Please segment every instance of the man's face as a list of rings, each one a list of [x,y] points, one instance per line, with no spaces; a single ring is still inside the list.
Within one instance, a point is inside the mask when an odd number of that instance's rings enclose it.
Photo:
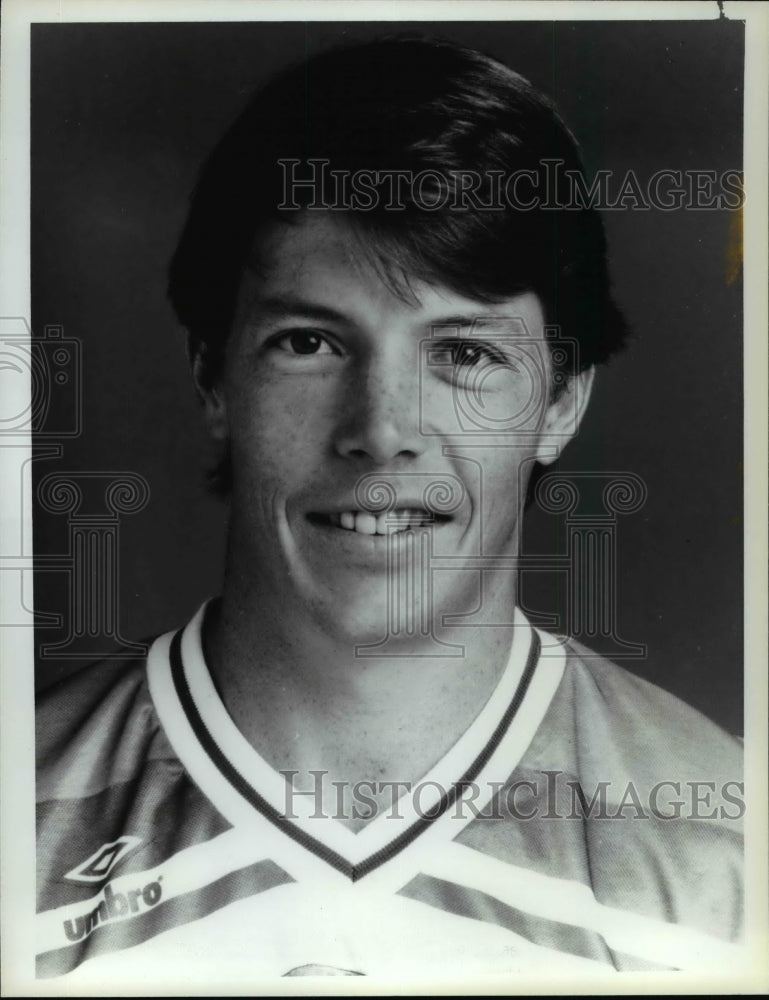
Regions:
[[[445,615],[466,613],[477,607],[481,593],[478,557],[515,556],[526,483],[534,460],[550,461],[574,427],[574,396],[552,404],[550,349],[542,342],[543,312],[537,296],[527,292],[490,307],[446,289],[415,280],[407,299],[393,292],[361,257],[360,243],[339,216],[319,212],[292,224],[277,224],[259,243],[260,271],[247,271],[221,377],[206,402],[210,428],[230,447],[233,475],[228,568],[291,621],[292,614],[309,616],[321,629],[357,644],[384,637],[396,602],[410,601],[418,617],[428,614],[439,627]],[[509,568],[484,574],[484,601],[514,601],[515,574]]]

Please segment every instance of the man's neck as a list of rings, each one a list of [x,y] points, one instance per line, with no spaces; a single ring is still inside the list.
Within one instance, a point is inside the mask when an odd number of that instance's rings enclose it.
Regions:
[[[208,617],[203,635],[206,658],[227,710],[246,739],[276,771],[295,771],[295,788],[314,788],[313,771],[326,771],[329,780],[351,787],[361,781],[418,781],[435,765],[468,728],[489,699],[508,662],[513,629],[504,625],[456,628],[441,635],[451,655],[439,656],[424,644],[404,645],[385,656],[357,656],[354,644],[326,634],[314,621],[290,619],[269,606],[269,599],[226,584],[221,601]],[[508,595],[499,594],[511,616],[513,602]]]

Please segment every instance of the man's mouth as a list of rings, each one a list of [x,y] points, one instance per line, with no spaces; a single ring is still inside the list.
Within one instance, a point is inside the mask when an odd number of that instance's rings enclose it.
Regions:
[[[360,510],[326,513],[310,513],[307,518],[314,523],[366,535],[385,535],[402,532],[412,529],[446,522],[451,519],[444,515],[430,512],[422,508],[397,508],[386,512],[374,513]]]

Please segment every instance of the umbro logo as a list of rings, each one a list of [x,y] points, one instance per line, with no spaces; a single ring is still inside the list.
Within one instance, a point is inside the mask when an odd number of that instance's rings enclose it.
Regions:
[[[114,841],[103,845],[81,864],[67,873],[64,878],[74,881],[83,882],[98,882],[104,880],[119,861],[128,853],[141,843],[141,838],[133,836],[123,836]]]

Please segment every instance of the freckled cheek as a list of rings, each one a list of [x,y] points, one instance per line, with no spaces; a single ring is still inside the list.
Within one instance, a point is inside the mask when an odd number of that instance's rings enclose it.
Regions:
[[[489,417],[502,422],[507,422],[511,428],[532,429],[537,425],[547,405],[547,385],[540,372],[528,358],[527,365],[519,362],[519,372],[499,371],[492,373],[483,384],[483,406]]]
[[[512,530],[522,515],[525,503],[526,487],[534,466],[534,446],[530,447],[492,449],[492,457],[484,463],[482,505],[485,530],[489,536],[503,535]]]
[[[329,432],[328,407],[310,391],[302,392],[297,385],[287,380],[277,380],[237,396],[231,400],[229,411],[231,447],[234,467],[248,470],[249,479],[266,482],[290,478],[292,470],[300,477],[303,468],[314,463],[322,452]]]

